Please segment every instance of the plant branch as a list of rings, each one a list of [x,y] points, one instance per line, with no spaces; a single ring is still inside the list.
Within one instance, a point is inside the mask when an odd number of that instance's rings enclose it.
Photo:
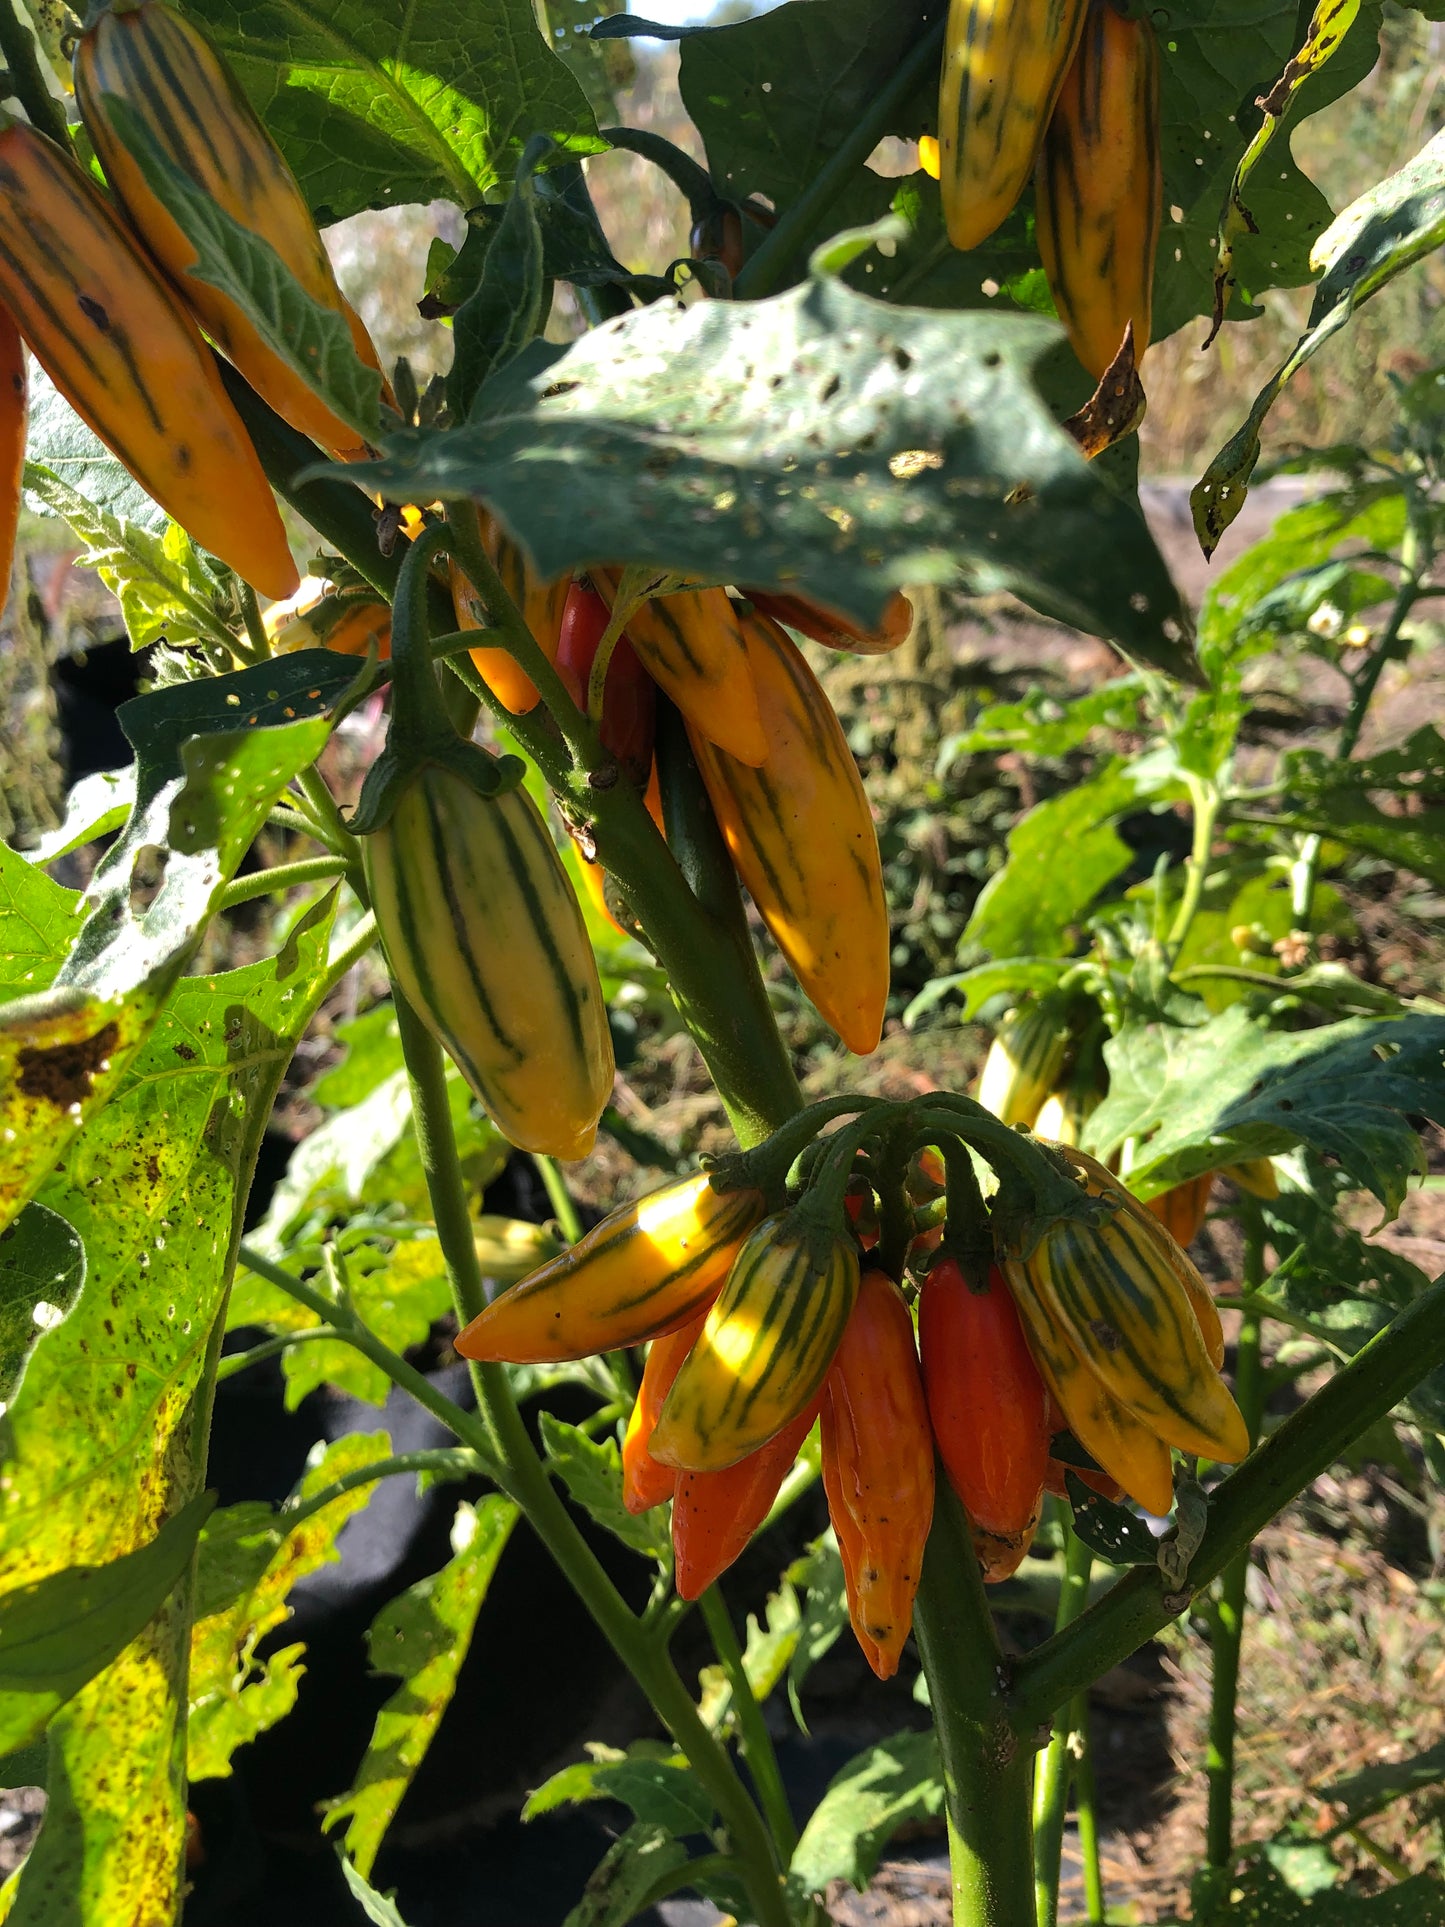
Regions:
[[[1038,1927],[1056,1927],[1061,1855],[1069,1788],[1074,1766],[1072,1747],[1075,1701],[1070,1701],[1055,1722],[1048,1746],[1038,1759],[1035,1771],[1033,1816],[1034,1834],[1034,1889]],[[1056,1633],[1074,1621],[1086,1605],[1094,1555],[1066,1521],[1064,1528],[1064,1567],[1055,1622]]]
[[[1279,1511],[1326,1469],[1358,1435],[1395,1406],[1445,1360],[1445,1279],[1444,1275],[1359,1351],[1310,1401],[1286,1419],[1211,1495],[1206,1533],[1188,1572],[1189,1598],[1211,1583]],[[1019,1661],[1010,1706],[1015,1731],[1028,1733],[1073,1695],[1137,1649],[1184,1610],[1180,1596],[1168,1594],[1157,1568],[1136,1568],[1068,1628]]]
[[[397,1454],[356,1467],[319,1491],[283,1503],[276,1516],[276,1523],[289,1531],[349,1492],[392,1476],[429,1473],[452,1479],[470,1476],[489,1476],[489,1466],[468,1448],[438,1447]]]
[[[725,1599],[716,1583],[702,1593],[699,1604],[712,1644],[732,1689],[732,1707],[738,1720],[740,1752],[745,1760],[783,1862],[789,1861],[797,1844],[797,1834],[772,1741],[744,1665],[742,1652]]]
[[[349,867],[345,858],[338,854],[300,860],[266,869],[237,879],[222,892],[217,907],[221,910],[229,910],[240,904],[306,884],[336,880],[346,875]]]

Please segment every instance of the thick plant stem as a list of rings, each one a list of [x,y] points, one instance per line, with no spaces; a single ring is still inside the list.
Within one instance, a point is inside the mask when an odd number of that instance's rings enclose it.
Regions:
[[[1186,1598],[1192,1598],[1222,1574],[1270,1520],[1344,1451],[1349,1444],[1445,1361],[1445,1279],[1441,1278],[1363,1347],[1319,1392],[1287,1419],[1210,1496],[1207,1529],[1190,1565]],[[1017,1732],[1028,1733],[1072,1696],[1128,1656],[1182,1612],[1184,1602],[1167,1587],[1158,1568],[1136,1567],[1074,1623],[1017,1663],[1011,1709]]]
[[[1233,1798],[1238,1682],[1250,1554],[1247,1545],[1233,1557],[1223,1572],[1212,1618],[1211,1638],[1213,1661],[1209,1738],[1206,1760],[1208,1799],[1206,1858],[1208,1866],[1223,1870],[1231,1864],[1233,1855]],[[1257,1440],[1262,1416],[1263,1382],[1261,1355],[1261,1321],[1256,1313],[1243,1313],[1236,1349],[1236,1398],[1254,1444]],[[1256,1292],[1263,1278],[1263,1231],[1257,1222],[1247,1226],[1243,1281],[1247,1290]]]
[[[1033,1763],[1032,1743],[1019,1735],[1009,1718],[1007,1674],[964,1515],[940,1464],[934,1517],[915,1608],[915,1631],[929,1689],[944,1772],[955,1927],[1035,1927],[1030,1795]]]
[[[1037,1761],[1034,1789],[1034,1888],[1038,1927],[1056,1927],[1061,1854],[1073,1762],[1073,1701],[1055,1721],[1049,1744]],[[1056,1632],[1076,1620],[1086,1604],[1093,1559],[1092,1552],[1066,1523],[1064,1529],[1064,1569],[1055,1624]]]
[[[504,1365],[472,1363],[472,1378],[498,1484],[517,1504],[621,1660],[638,1683],[716,1803],[745,1878],[759,1927],[787,1927],[788,1915],[777,1852],[769,1832],[717,1738],[708,1730],[667,1654],[660,1650],[614,1587],[555,1490],[526,1430]],[[450,1112],[442,1051],[397,991],[398,1027],[412,1090],[416,1136],[438,1236],[459,1318],[469,1322],[484,1305],[485,1296]]]
[[[743,1656],[725,1599],[715,1584],[702,1593],[699,1604],[715,1650],[732,1689],[732,1705],[738,1721],[740,1748],[783,1859],[790,1859],[798,1838],[771,1738],[743,1663]]]

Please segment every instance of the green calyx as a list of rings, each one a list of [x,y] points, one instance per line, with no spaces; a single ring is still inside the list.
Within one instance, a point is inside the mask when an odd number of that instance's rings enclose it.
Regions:
[[[433,560],[450,548],[451,530],[443,524],[429,526],[412,544],[401,567],[393,603],[392,636],[392,717],[386,745],[368,773],[350,828],[358,837],[376,833],[389,821],[401,796],[427,767],[446,767],[483,797],[495,797],[518,786],[526,770],[519,757],[497,757],[458,736],[444,713],[433,660],[427,614],[429,575]]]

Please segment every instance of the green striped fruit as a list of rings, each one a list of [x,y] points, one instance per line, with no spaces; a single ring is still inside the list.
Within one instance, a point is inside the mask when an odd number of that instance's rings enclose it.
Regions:
[[[456,1339],[456,1349],[466,1358],[517,1363],[561,1362],[645,1342],[695,1318],[716,1296],[745,1236],[763,1213],[763,1194],[751,1189],[719,1192],[705,1174],[682,1179],[612,1213],[577,1242],[489,1305]]]
[[[404,789],[388,821],[362,841],[367,882],[392,977],[506,1136],[522,1149],[571,1159],[587,1155],[613,1084],[614,1060],[601,987],[580,909],[543,819],[525,790],[511,789],[485,798],[453,770],[430,764]]]
[[[963,251],[980,245],[1009,214],[1028,180],[1083,27],[1087,0],[950,0],[939,102],[940,183],[950,242]]]
[[[1065,1146],[1078,1146],[1088,1120],[1101,1101],[1103,1095],[1094,1085],[1071,1082],[1061,1088],[1052,1091],[1030,1127],[1037,1137]]]
[[[857,1297],[861,1270],[852,1238],[821,1238],[810,1228],[776,1215],[759,1223],[742,1246],[699,1338],[674,1381],[648,1446],[654,1459],[696,1472],[722,1470],[759,1448],[804,1411],[821,1387]]]
[[[976,1099],[1004,1123],[1033,1126],[1055,1084],[1067,1052],[1069,1033],[1059,1005],[1049,998],[1025,1004],[1009,1014],[993,1040],[983,1068]]]
[[[264,341],[247,315],[223,292],[189,274],[197,253],[121,141],[106,103],[119,99],[138,116],[164,155],[241,225],[268,243],[313,300],[345,319],[359,357],[379,372],[379,361],[363,324],[343,296],[301,187],[217,49],[197,26],[161,0],[112,0],[93,9],[75,50],[76,95],[87,133],[134,230],[218,347],[283,419],[339,456],[351,459],[367,453],[364,443]]]
[[[1101,1166],[1076,1150],[1064,1153],[1084,1175],[1089,1193],[1115,1201],[1114,1215],[1097,1227],[1074,1219],[1054,1222],[1029,1254],[1008,1253],[1004,1267],[1019,1303],[1039,1302],[1105,1390],[1165,1442],[1230,1464],[1249,1453],[1248,1429],[1215,1364],[1194,1305],[1209,1298],[1202,1280],[1184,1281],[1191,1264],[1161,1223]]]

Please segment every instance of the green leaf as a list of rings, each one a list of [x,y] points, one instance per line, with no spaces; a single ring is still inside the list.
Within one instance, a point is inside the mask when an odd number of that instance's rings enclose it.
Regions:
[[[891,589],[906,583],[954,582],[980,594],[1009,589],[1039,608],[1177,673],[1188,668],[1180,600],[1141,517],[1089,468],[1035,392],[1031,370],[1056,336],[1046,322],[889,308],[828,279],[763,302],[658,303],[591,331],[561,354],[537,345],[484,387],[468,424],[445,433],[414,430],[388,437],[383,462],[348,467],[347,476],[404,501],[471,495],[494,505],[549,578],[599,555],[760,587],[803,591],[864,622],[877,620]]]
[[[1344,1824],[1354,1825],[1381,1811],[1396,1800],[1445,1782],[1445,1740],[1428,1749],[1401,1761],[1387,1762],[1365,1769],[1342,1780],[1311,1788],[1316,1799],[1345,1808]]]
[[[808,1732],[801,1710],[800,1692],[812,1668],[833,1646],[849,1623],[844,1573],[835,1538],[830,1527],[788,1571],[787,1578],[804,1593],[798,1639],[788,1664],[788,1691],[794,1717],[801,1731]]]
[[[74,1226],[87,1255],[87,1284],[67,1316],[36,1339],[0,1438],[0,1568],[15,1587],[75,1565],[103,1564],[145,1544],[201,1484],[193,1420],[206,1360],[229,1278],[232,1245],[276,1088],[327,983],[329,910],[308,912],[280,957],[174,986],[146,1042],[131,1054],[105,1109],[49,1160],[39,1201]],[[11,1918],[50,1927],[81,1920],[169,1920],[179,1910],[184,1820],[182,1703],[191,1609],[180,1589],[128,1648],[58,1713],[50,1726],[50,1807]]]
[[[1445,1116],[1445,1018],[1415,1015],[1392,1021],[1353,1019],[1309,1031],[1269,1032],[1236,1004],[1200,1028],[1185,1029],[1159,1024],[1127,1028],[1105,1045],[1111,1091],[1086,1126],[1085,1147],[1106,1160],[1129,1137],[1140,1141],[1129,1175],[1130,1188],[1145,1199],[1206,1170],[1258,1156],[1276,1154],[1300,1142],[1337,1160],[1342,1170],[1380,1199],[1390,1217],[1400,1209],[1409,1173],[1423,1169],[1423,1153],[1409,1118]]]
[[[580,1903],[568,1913],[562,1927],[622,1927],[650,1905],[657,1887],[669,1890],[673,1875],[688,1861],[685,1849],[659,1824],[636,1822],[621,1835],[589,1878]]]
[[[170,519],[62,397],[37,362],[29,363],[29,408],[25,461],[56,476],[69,490],[121,525],[162,536]],[[30,505],[46,515],[55,513],[40,496],[30,496]]]
[[[68,791],[63,821],[53,830],[43,835],[25,853],[28,861],[41,869],[91,840],[111,833],[122,826],[135,802],[135,765],[115,770],[95,772],[80,779]]]
[[[713,1800],[682,1755],[659,1748],[656,1742],[638,1742],[624,1752],[589,1743],[591,1758],[562,1769],[530,1795],[521,1813],[525,1822],[564,1806],[600,1799],[616,1800],[630,1807],[636,1820],[664,1827],[675,1839],[709,1831],[716,1815]]]
[[[1155,1566],[1158,1558],[1158,1541],[1137,1514],[1093,1491],[1071,1470],[1066,1469],[1065,1480],[1074,1530],[1078,1537],[1098,1555],[1115,1566]]]
[[[803,1629],[802,1613],[797,1593],[793,1585],[785,1578],[777,1591],[769,1595],[765,1608],[765,1625],[760,1626],[756,1615],[749,1614],[742,1666],[756,1700],[765,1701],[784,1677],[798,1649]]]
[[[1262,1850],[1265,1859],[1278,1872],[1292,1892],[1306,1899],[1336,1887],[1344,1877],[1344,1870],[1331,1854],[1328,1845],[1321,1841],[1283,1838],[1265,1843]]]
[[[5,926],[5,946],[0,951],[0,1000],[28,997],[50,983],[77,931],[80,894],[55,883],[25,857],[0,842],[0,918]]]
[[[1439,793],[1445,777],[1445,741],[1434,727],[1426,724],[1399,747],[1370,757],[1343,761],[1309,749],[1289,752],[1280,765],[1279,780],[1289,802],[1280,819],[1289,827],[1317,831],[1445,886],[1445,809],[1422,804],[1422,799]],[[1408,813],[1385,811],[1372,798],[1385,790],[1411,800]]]
[[[288,1618],[287,1595],[302,1577],[338,1557],[334,1541],[347,1520],[366,1505],[375,1487],[363,1483],[288,1527],[285,1506],[278,1512],[257,1501],[226,1508],[214,1516],[201,1542],[189,1674],[188,1777],[193,1780],[229,1776],[233,1751],[290,1711],[299,1682],[303,1645],[288,1646],[261,1663],[254,1658],[257,1645]],[[389,1457],[392,1443],[385,1432],[349,1435],[313,1452],[290,1505],[324,1491],[344,1475]]]
[[[1359,14],[1360,0],[1318,0],[1302,44],[1294,51],[1275,84],[1257,101],[1264,117],[1239,162],[1230,185],[1220,223],[1214,297],[1214,331],[1222,324],[1234,284],[1234,250],[1243,239],[1259,231],[1259,224],[1245,200],[1246,189],[1289,114],[1294,98],[1339,50]],[[1367,15],[1367,28],[1378,34],[1378,18]]]
[[[61,1216],[36,1203],[29,1204],[0,1236],[0,1405],[12,1398],[25,1358],[40,1331],[47,1329],[69,1311],[85,1279],[85,1252],[76,1232]]]
[[[362,1014],[338,1024],[333,1033],[335,1042],[343,1047],[344,1055],[312,1086],[311,1097],[325,1110],[346,1110],[360,1103],[384,1081],[404,1066],[394,1004],[387,998]]]
[[[1113,829],[1114,820],[1139,806],[1144,787],[1140,773],[1130,763],[1114,758],[1084,782],[1041,803],[1022,818],[1007,837],[1007,863],[982,891],[960,941],[1006,958],[1069,954],[1077,945],[1069,936],[1104,888],[1128,867],[1134,855]]]
[[[95,569],[106,587],[117,597],[132,648],[139,650],[163,638],[178,646],[201,639],[228,645],[232,637],[218,610],[218,585],[183,529],[171,522],[159,534],[136,522],[127,522],[90,502],[53,471],[38,464],[27,464],[23,482],[32,499],[65,520],[87,549],[76,559],[78,566]]]
[[[474,292],[458,307],[453,326],[454,353],[447,379],[447,400],[454,419],[466,417],[478,390],[488,375],[506,366],[539,333],[542,317],[544,264],[542,236],[537,214],[535,172],[551,144],[541,135],[530,142],[515,174],[509,199],[487,249],[482,271]]]
[[[497,1563],[519,1513],[515,1504],[494,1494],[476,1508],[460,1505],[452,1530],[453,1558],[438,1572],[407,1589],[383,1608],[367,1635],[373,1671],[398,1678],[403,1683],[381,1709],[351,1790],[325,1805],[325,1830],[346,1819],[345,1847],[352,1864],[368,1878],[386,1832],[448,1707]]]
[[[939,1819],[944,1810],[944,1789],[936,1736],[931,1732],[904,1732],[874,1745],[855,1757],[835,1776],[805,1827],[789,1868],[788,1885],[802,1895],[821,1894],[831,1880],[845,1879],[862,1892],[887,1841],[903,1827]]]
[[[29,1745],[42,1734],[57,1709],[120,1654],[142,1631],[189,1566],[201,1527],[214,1504],[214,1495],[202,1493],[164,1523],[151,1542],[102,1566],[74,1566],[0,1596],[0,1757]]]
[[[1217,1904],[1206,1917],[1224,1927],[1445,1927],[1445,1886],[1427,1874],[1410,1877],[1378,1893],[1368,1895],[1340,1888],[1308,1899],[1295,1892],[1261,1850],[1261,1855],[1233,1872]]]
[[[380,425],[381,376],[358,358],[347,318],[340,311],[322,306],[300,284],[275,249],[264,237],[241,224],[169,157],[134,105],[118,97],[104,96],[104,105],[116,132],[153,193],[196,251],[197,259],[186,274],[218,290],[252,325],[263,343],[325,402],[330,410],[367,441],[375,441]]]
[[[1006,957],[997,961],[977,966],[969,970],[930,980],[904,1011],[904,1024],[911,1027],[917,1019],[949,995],[961,992],[963,999],[963,1019],[969,1019],[993,998],[1007,992],[1016,997],[1030,991],[1042,994],[1054,988],[1071,963],[1067,958]]]
[[[348,1888],[361,1907],[367,1919],[376,1927],[407,1927],[391,1895],[383,1895],[373,1888],[365,1878],[346,1858],[343,1852],[338,1857]]]
[[[665,1562],[671,1555],[665,1516],[658,1507],[635,1517],[626,1510],[622,1498],[621,1455],[616,1439],[594,1440],[578,1428],[543,1410],[539,1416],[542,1443],[549,1466],[562,1478],[572,1498],[598,1522],[637,1552]]]
[[[198,943],[221,891],[237,868],[281,788],[316,757],[329,732],[324,719],[298,720],[272,727],[241,727],[176,743],[171,704],[143,697],[120,712],[138,752],[137,798],[126,829],[100,862],[84,900],[88,915],[49,988],[0,1009],[0,1226],[23,1205],[89,1116],[111,1097]],[[163,871],[159,889],[147,907],[138,907],[134,888],[158,867]],[[168,719],[152,736],[147,726],[152,715]]]
[[[1311,258],[1322,270],[1305,331],[1283,364],[1258,395],[1243,425],[1214,458],[1190,496],[1196,532],[1207,557],[1243,507],[1251,474],[1260,456],[1260,429],[1276,398],[1290,378],[1379,288],[1445,242],[1445,132],[1440,132],[1405,167],[1351,203],[1316,241]]]
[[[945,770],[961,758],[984,751],[1017,750],[1038,757],[1061,757],[1084,745],[1095,729],[1127,730],[1137,727],[1144,686],[1140,678],[1125,676],[1107,682],[1099,688],[1065,702],[1046,690],[1033,688],[1021,702],[991,705],[982,711],[971,728],[945,739],[938,753],[938,769]]]
[[[208,27],[290,163],[321,223],[338,221],[366,208],[448,199],[465,208],[498,197],[531,134],[546,133],[574,155],[602,151],[592,115],[579,85],[540,35],[530,0],[494,0],[463,13],[441,0],[351,0],[321,13],[278,1],[259,9],[247,0],[201,0],[192,10]]]

